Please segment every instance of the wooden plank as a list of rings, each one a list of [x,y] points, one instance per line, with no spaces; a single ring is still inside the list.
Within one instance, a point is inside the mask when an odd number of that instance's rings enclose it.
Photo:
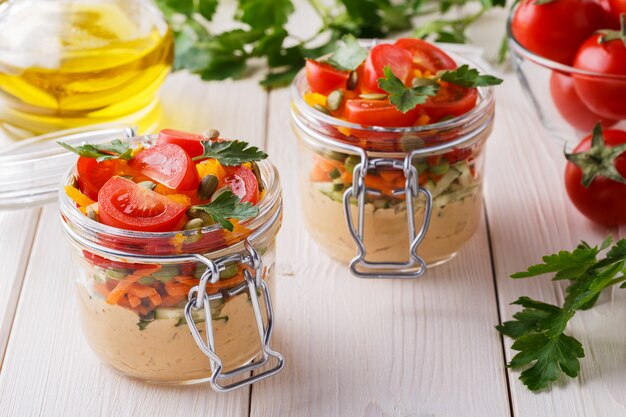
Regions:
[[[9,337],[26,267],[30,256],[30,251],[39,218],[40,209],[24,209],[20,210],[0,211],[0,263],[3,269],[2,279],[0,279],[0,370],[2,367],[4,354]]]
[[[351,277],[346,267],[330,260],[311,239],[305,229],[299,204],[297,142],[289,126],[289,90],[280,90],[270,93],[269,152],[282,175],[286,207],[283,227],[278,240],[276,318],[275,347],[285,355],[288,364],[282,374],[253,388],[251,415],[333,416],[337,415],[392,416],[508,416],[509,408],[501,343],[493,327],[498,320],[486,230],[483,223],[474,238],[458,256],[447,265],[434,269],[418,281],[361,280]]]
[[[594,244],[604,239],[609,232],[623,236],[625,231],[611,230],[593,225],[585,219],[570,204],[563,185],[564,160],[562,146],[550,138],[531,109],[528,102],[521,99],[522,90],[514,76],[509,74],[498,92],[498,112],[494,139],[488,148],[487,165],[487,189],[486,202],[495,267],[500,308],[504,320],[508,320],[518,308],[508,304],[523,294],[551,303],[563,302],[563,285],[549,282],[548,277],[525,280],[510,280],[507,276],[541,260],[541,256],[563,249],[572,249],[582,239]],[[626,398],[623,394],[626,389],[626,332],[622,331],[626,312],[626,291],[617,290],[612,298],[607,294],[592,311],[580,313],[573,321],[569,332],[583,342],[587,357],[582,360],[581,378],[577,380],[564,379],[551,390],[537,394],[530,393],[518,380],[519,372],[509,372],[515,417],[533,417],[547,415],[558,417],[602,417],[623,416],[626,411]],[[510,342],[506,339],[507,360],[511,358]]]
[[[70,249],[64,242],[58,222],[58,209],[55,204],[44,208],[41,230],[37,233],[32,255],[35,261],[30,264],[25,280],[23,294],[16,316],[3,370],[0,376],[0,402],[6,415],[77,415],[168,416],[210,415],[247,416],[249,405],[249,389],[242,389],[228,395],[216,395],[207,384],[190,387],[169,387],[142,384],[120,376],[98,361],[83,341],[73,297],[74,290]],[[161,94],[165,117],[162,125],[190,131],[200,131],[213,127],[217,128],[227,137],[235,137],[263,146],[266,114],[266,93],[255,79],[238,82],[206,83],[182,71],[168,78]]]

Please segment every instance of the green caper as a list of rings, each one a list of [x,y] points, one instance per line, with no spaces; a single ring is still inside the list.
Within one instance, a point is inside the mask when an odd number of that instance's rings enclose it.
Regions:
[[[363,93],[365,94],[361,94],[358,96],[362,99],[371,100],[382,100],[387,98],[388,97],[386,94],[378,93]]]
[[[144,181],[137,183],[138,186],[152,190],[156,187],[156,184],[154,182],[150,181]]]
[[[199,219],[203,222],[203,226],[208,226],[214,224],[215,222],[211,216],[205,211],[201,209],[195,207],[191,207],[186,212],[187,216],[191,218],[192,219]]]
[[[318,104],[314,104],[313,107],[315,109],[327,115],[330,115],[330,112],[324,107]]]
[[[200,200],[206,200],[210,199],[215,192],[219,183],[219,179],[214,175],[207,175],[203,177],[199,185],[197,193]]]
[[[358,81],[358,74],[356,71],[352,71],[349,76],[347,83],[347,89],[349,90],[353,90],[356,88]]]
[[[333,91],[328,95],[327,100],[327,109],[331,111],[334,111],[338,110],[341,105],[343,98],[344,94],[342,90],[338,89]]]
[[[355,155],[351,155],[346,158],[344,162],[344,166],[346,171],[351,173],[353,172],[356,165],[360,163],[360,157],[359,157]]]
[[[191,230],[201,228],[203,227],[203,223],[202,219],[198,218],[193,218],[186,223],[183,229],[186,230]]]
[[[209,139],[214,139],[219,137],[220,136],[220,132],[216,129],[207,129],[209,130],[205,130],[203,133],[204,138]]]

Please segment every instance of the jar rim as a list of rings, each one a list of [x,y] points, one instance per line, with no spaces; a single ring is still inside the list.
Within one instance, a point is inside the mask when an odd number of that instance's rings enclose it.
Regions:
[[[75,163],[63,177],[59,189],[59,201],[62,220],[78,229],[78,233],[87,236],[89,241],[95,244],[104,246],[101,241],[103,236],[110,240],[120,239],[127,241],[134,240],[147,241],[151,240],[160,241],[170,241],[174,239],[191,239],[200,232],[203,236],[213,233],[222,233],[222,228],[219,223],[204,227],[200,229],[165,232],[149,232],[128,230],[106,225],[90,218],[79,211],[75,204],[64,191],[64,186],[71,185],[76,174],[76,168]],[[259,214],[253,218],[240,221],[240,225],[251,231],[244,237],[236,233],[231,233],[230,239],[223,239],[220,247],[209,247],[192,251],[196,253],[207,253],[220,251],[239,243],[247,237],[256,235],[270,229],[274,222],[278,221],[280,217],[271,215],[277,210],[282,210],[282,204],[281,189],[278,172],[275,166],[267,160],[257,162],[265,189],[265,194],[258,204]],[[146,143],[156,138],[156,135],[145,135],[127,139],[133,142]]]

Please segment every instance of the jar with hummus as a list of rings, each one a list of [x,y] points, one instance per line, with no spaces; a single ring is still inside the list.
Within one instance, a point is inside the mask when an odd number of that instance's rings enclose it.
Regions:
[[[401,39],[393,43],[364,44],[348,38],[335,54],[317,61],[309,60],[292,84],[292,124],[299,141],[300,188],[305,220],[310,234],[330,256],[349,265],[353,274],[363,278],[404,277],[420,277],[427,268],[449,261],[476,231],[481,218],[484,145],[492,130],[494,118],[494,98],[490,86],[502,82],[495,77],[482,75],[475,63],[456,55],[446,53],[432,44],[416,39]]]
[[[126,376],[151,383],[184,384],[210,381],[215,391],[227,391],[264,379],[281,371],[284,362],[282,356],[270,348],[273,320],[270,297],[274,279],[275,238],[282,219],[281,189],[276,169],[265,159],[267,155],[244,142],[223,140],[215,130],[203,136],[167,129],[155,135],[96,145],[63,143],[65,147],[81,155],[63,181],[60,202],[63,229],[75,256],[77,267],[76,284],[81,322],[87,342],[101,360]]]

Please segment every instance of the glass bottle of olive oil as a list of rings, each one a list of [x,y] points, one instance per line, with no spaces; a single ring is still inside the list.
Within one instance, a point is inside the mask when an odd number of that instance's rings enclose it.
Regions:
[[[172,36],[158,9],[148,0],[9,0],[5,2],[0,1],[0,127],[16,136],[24,132],[39,134],[55,130],[99,123],[118,122],[138,125],[141,131],[151,130],[158,122],[160,111],[156,93],[170,69],[173,57]]]

